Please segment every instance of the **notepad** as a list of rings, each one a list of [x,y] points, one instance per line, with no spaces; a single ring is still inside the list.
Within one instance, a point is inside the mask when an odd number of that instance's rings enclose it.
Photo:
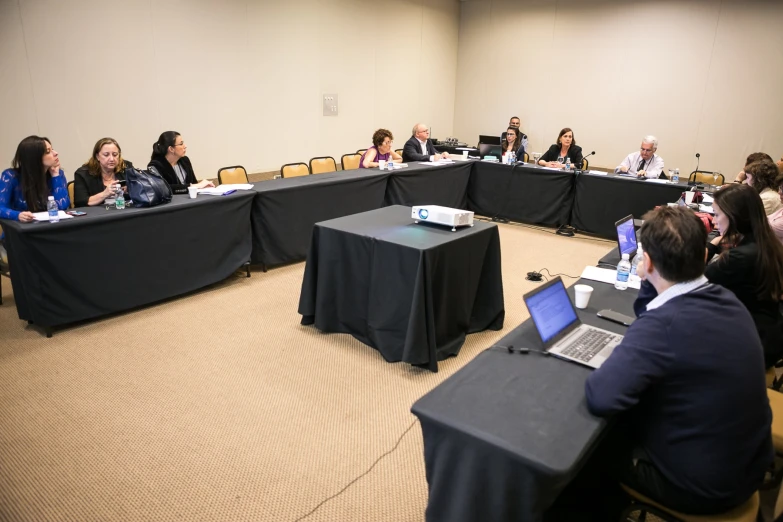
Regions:
[[[49,216],[48,212],[37,212],[32,214],[35,221],[49,221]],[[69,215],[64,211],[60,210],[58,213],[60,220],[67,219],[72,219],[74,216]]]

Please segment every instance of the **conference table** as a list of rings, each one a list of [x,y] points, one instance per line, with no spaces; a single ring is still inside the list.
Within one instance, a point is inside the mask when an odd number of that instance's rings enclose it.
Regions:
[[[532,320],[528,319],[491,347],[416,402],[411,409],[420,421],[424,442],[425,468],[429,491],[426,522],[538,521],[589,458],[610,427],[607,421],[592,415],[587,409],[584,391],[585,381],[592,370],[581,365],[533,352],[526,354],[508,353],[507,346],[543,349]],[[633,305],[637,290],[618,291],[612,285],[579,279],[577,283],[594,287],[588,308],[576,311],[582,322],[622,334],[628,328],[597,318],[596,311],[607,308],[633,316]],[[573,300],[573,285],[567,291]]]
[[[421,222],[413,223],[410,206],[395,205],[318,223],[314,227],[301,290],[299,309],[304,326],[314,324],[320,331],[348,333],[367,345],[377,349],[387,362],[401,361],[437,372],[438,361],[457,354],[464,343],[467,334],[489,329],[498,330],[502,328],[505,315],[500,257],[500,240],[497,226],[493,223],[480,222],[452,231],[450,227]]]
[[[83,321],[134,308],[190,292],[224,279],[250,260],[251,248],[250,218],[254,192],[240,191],[226,196],[201,196],[196,199],[175,195],[170,203],[150,208],[129,207],[123,210],[100,206],[81,209],[87,215],[52,223],[46,222],[24,223],[2,219],[11,270],[11,280],[19,318],[41,326],[50,337],[52,327]]]

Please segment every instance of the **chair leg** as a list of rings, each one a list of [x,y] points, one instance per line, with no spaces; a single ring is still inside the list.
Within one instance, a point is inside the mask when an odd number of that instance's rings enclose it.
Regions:
[[[262,266],[262,272],[265,273],[267,272],[267,266],[264,264],[260,265]]]
[[[246,277],[249,278],[251,277],[250,270],[250,263],[248,262],[244,264],[246,271]]]
[[[53,334],[53,332],[52,328],[47,326],[48,327],[44,327],[44,330],[47,338],[52,338]]]

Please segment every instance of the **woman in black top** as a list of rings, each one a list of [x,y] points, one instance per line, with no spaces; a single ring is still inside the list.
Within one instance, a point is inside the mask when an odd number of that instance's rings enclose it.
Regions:
[[[571,164],[573,168],[581,168],[583,159],[582,151],[581,147],[577,146],[574,137],[573,130],[569,128],[565,128],[560,131],[556,144],[553,144],[545,154],[539,159],[539,165],[555,168],[564,168],[567,157],[571,159]]]
[[[765,363],[768,368],[777,362],[783,355],[783,318],[780,311],[780,303],[783,296],[783,245],[773,234],[767,220],[761,200],[757,192],[751,186],[738,184],[724,187],[715,193],[713,206],[717,227],[721,235],[708,244],[707,266],[704,274],[712,283],[719,284],[732,291],[748,310],[755,322],[765,353]]]
[[[517,161],[522,161],[525,153],[524,143],[522,144],[518,128],[512,127],[508,127],[504,138],[501,143],[502,154],[504,155],[508,152],[516,153]]]
[[[107,137],[101,139],[95,144],[91,158],[81,167],[74,172],[74,207],[93,206],[103,204],[106,199],[115,197],[115,188],[118,182],[124,182],[124,170],[133,166],[131,162],[123,160],[118,142],[112,138]]]
[[[160,135],[158,141],[153,144],[153,152],[148,167],[153,168],[168,182],[174,194],[186,194],[189,186],[195,186],[199,188],[214,187],[213,183],[208,180],[197,181],[190,161],[186,154],[187,148],[180,134],[174,131],[166,131]]]

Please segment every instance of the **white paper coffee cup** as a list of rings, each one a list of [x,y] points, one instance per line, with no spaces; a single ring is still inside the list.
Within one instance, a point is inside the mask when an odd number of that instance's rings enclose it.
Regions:
[[[386,160],[378,160],[379,171],[380,170],[384,170],[386,167]]]
[[[585,309],[589,302],[591,295],[593,291],[593,287],[587,285],[579,284],[574,286],[575,294],[575,306],[580,309]]]
[[[468,157],[468,155],[469,151],[465,150],[463,150],[462,153],[463,158],[467,159]]]
[[[197,196],[198,187],[188,187],[188,192],[190,199],[195,199]]]

